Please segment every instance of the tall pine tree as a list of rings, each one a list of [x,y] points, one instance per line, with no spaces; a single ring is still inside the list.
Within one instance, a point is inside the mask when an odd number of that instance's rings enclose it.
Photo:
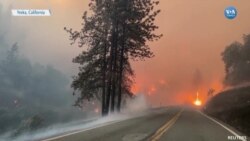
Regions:
[[[126,95],[132,96],[131,87],[133,80],[134,73],[129,62],[132,60],[142,60],[153,57],[153,54],[147,44],[147,41],[153,41],[159,39],[162,35],[155,34],[154,31],[159,27],[154,24],[155,18],[161,10],[154,10],[154,6],[158,5],[159,1],[149,0],[92,0],[89,5],[91,11],[91,15],[87,17],[87,12],[84,13],[83,20],[83,28],[79,31],[75,31],[65,28],[65,29],[70,35],[70,39],[73,45],[77,40],[79,47],[83,47],[87,48],[78,56],[72,61],[76,63],[80,64],[78,75],[74,77],[74,80],[72,86],[79,95],[75,105],[82,106],[83,100],[91,100],[100,97],[100,101],[102,102],[102,114],[105,115],[109,113],[109,111],[114,112],[116,108],[119,112],[120,111],[122,100]]]

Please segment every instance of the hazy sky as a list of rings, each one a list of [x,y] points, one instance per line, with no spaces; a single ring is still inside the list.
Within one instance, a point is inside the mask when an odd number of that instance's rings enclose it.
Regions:
[[[207,89],[212,87],[219,91],[224,75],[224,68],[220,54],[228,44],[237,40],[241,41],[242,35],[250,33],[250,17],[249,13],[250,5],[250,0],[239,0],[235,1],[229,0],[211,0],[207,1],[201,0],[162,0],[159,7],[162,11],[157,19],[157,23],[160,27],[159,32],[163,33],[164,37],[159,41],[151,44],[156,56],[154,59],[136,63],[137,81],[141,81],[137,84],[143,86],[146,80],[148,87],[156,87],[157,83],[162,79],[166,81],[167,90],[160,93],[160,97],[151,97],[164,101],[171,101],[172,97],[176,97],[176,93],[179,101],[183,101],[180,97],[185,96],[185,99],[192,99],[195,95],[196,88],[192,86],[194,74],[196,69],[200,70],[202,77],[202,85],[198,88],[201,94],[199,95],[206,95]],[[224,17],[224,9],[232,5],[238,9],[238,17],[233,20],[229,20]]]
[[[133,64],[136,72],[136,85],[133,91],[149,95],[154,102],[159,104],[159,101],[166,103],[190,101],[195,97],[195,91],[200,91],[201,98],[205,96],[208,88],[213,87],[218,91],[221,89],[221,85],[224,75],[224,67],[220,55],[226,46],[237,40],[241,41],[242,35],[250,33],[250,0],[194,0],[160,0],[160,4],[158,8],[162,10],[158,17],[156,23],[161,28],[157,31],[164,34],[163,38],[157,42],[149,43],[155,54],[154,59],[149,59],[144,62],[137,62]],[[70,46],[67,33],[63,31],[63,26],[79,29],[81,25],[81,18],[83,11],[88,9],[88,0],[0,0],[5,10],[9,15],[11,8],[15,9],[22,8],[51,9],[52,17],[11,17],[11,22],[8,34],[10,38],[9,43],[18,41],[22,53],[35,62],[52,65],[69,75],[73,75],[77,68],[71,62],[72,58],[78,54],[80,50],[76,46]],[[232,5],[238,9],[238,14],[237,18],[233,20],[229,20],[224,17],[224,9]],[[200,86],[194,86],[193,80],[197,69],[200,73]]]

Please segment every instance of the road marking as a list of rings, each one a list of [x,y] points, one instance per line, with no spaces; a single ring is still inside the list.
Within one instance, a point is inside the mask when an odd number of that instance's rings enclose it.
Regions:
[[[175,116],[161,127],[154,133],[154,135],[149,138],[149,141],[155,141],[159,140],[164,133],[171,127],[172,127],[172,125],[176,122],[183,111],[183,108],[182,110],[178,112]]]
[[[102,124],[92,127],[86,129],[80,130],[66,134],[61,135],[53,137],[46,139],[40,140],[43,141],[50,141],[54,140],[68,136],[72,135],[86,131],[97,128],[102,127],[108,125],[110,125],[121,121],[119,120],[117,121],[113,121]]]
[[[107,123],[102,123],[102,124],[91,127],[85,129],[69,132],[62,135],[58,135],[53,137],[50,137],[46,139],[42,139],[41,141],[51,141],[62,138],[68,136],[80,133],[86,131],[94,129],[105,126],[113,124],[127,120],[132,119],[137,117],[141,117],[149,115],[150,114],[142,114],[142,115],[131,117],[133,118],[122,119],[113,121],[105,122]],[[168,109],[169,108],[164,108],[164,110]],[[160,113],[162,113],[161,111]],[[158,112],[157,114],[159,114]]]
[[[241,136],[239,135],[224,125],[211,117],[199,111],[198,110],[199,113],[209,119],[222,127],[231,133],[235,136]],[[243,141],[248,141],[242,138],[238,138]]]

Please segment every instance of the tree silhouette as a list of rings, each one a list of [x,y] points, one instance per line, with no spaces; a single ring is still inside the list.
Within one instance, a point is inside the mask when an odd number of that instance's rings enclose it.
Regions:
[[[244,35],[243,38],[243,44],[238,42],[235,42],[226,47],[224,51],[222,53],[222,59],[225,65],[225,69],[226,75],[224,80],[224,84],[230,86],[232,86],[244,83],[250,81],[250,34],[248,35]]]
[[[72,29],[64,28],[70,35],[70,39],[73,45],[77,40],[79,47],[86,47],[86,50],[74,59],[73,62],[81,64],[78,75],[74,77],[74,80],[71,86],[74,88],[75,92],[79,94],[76,103],[77,106],[82,106],[82,102],[85,100],[91,100],[99,97],[102,102],[102,114],[105,115],[109,113],[109,108],[113,113],[116,108],[119,112],[120,111],[122,99],[123,96],[128,95],[132,96],[131,87],[133,80],[134,73],[130,64],[130,60],[143,60],[146,58],[150,58],[154,56],[146,42],[157,40],[163,35],[154,34],[154,31],[159,28],[153,23],[160,10],[154,10],[154,6],[158,5],[159,1],[149,0],[93,0],[88,4],[92,14],[88,17],[86,12],[84,12],[83,19],[83,28],[79,31],[73,31]]]

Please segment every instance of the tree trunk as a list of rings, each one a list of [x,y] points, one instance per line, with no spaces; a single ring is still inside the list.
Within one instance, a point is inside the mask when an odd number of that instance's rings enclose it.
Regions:
[[[108,82],[108,89],[107,100],[106,105],[107,105],[106,107],[109,113],[110,105],[110,99],[112,99],[112,95],[111,95],[114,88],[113,82],[114,72],[114,60],[115,44],[115,34],[116,36],[114,24],[115,23],[113,19],[112,33],[111,38],[112,38],[111,41],[110,56],[109,68],[109,72],[108,77],[109,75]],[[111,105],[112,107],[112,104]]]
[[[124,67],[123,69],[124,61],[124,57],[125,41],[125,25],[123,25],[122,30],[123,30],[123,34],[122,43],[120,55],[120,60],[119,65],[120,63],[119,70],[119,77],[118,88],[119,86],[118,91],[118,96],[117,109],[119,113],[121,108],[122,92],[122,84],[123,78],[122,80],[123,75],[123,71]]]
[[[112,76],[113,74],[112,79],[112,88],[111,103],[111,112],[114,112],[115,108],[115,104],[116,90],[117,82],[116,78],[117,74],[117,60],[118,44],[118,23],[116,18],[113,20],[115,20],[115,24],[114,29],[115,27],[114,42],[114,54],[113,69]]]
[[[103,68],[102,73],[103,77],[102,80],[103,78],[102,83],[103,83],[102,86],[102,116],[106,116],[107,114],[106,99],[106,65],[107,67],[106,60],[106,56],[107,48],[106,43],[104,47],[103,58]]]
[[[113,60],[113,48],[111,44],[110,58],[108,75],[108,78],[107,92],[106,103],[106,110],[107,114],[109,113],[110,105],[111,92],[112,88],[112,78],[113,74],[112,76],[113,66],[113,62],[112,64]]]

